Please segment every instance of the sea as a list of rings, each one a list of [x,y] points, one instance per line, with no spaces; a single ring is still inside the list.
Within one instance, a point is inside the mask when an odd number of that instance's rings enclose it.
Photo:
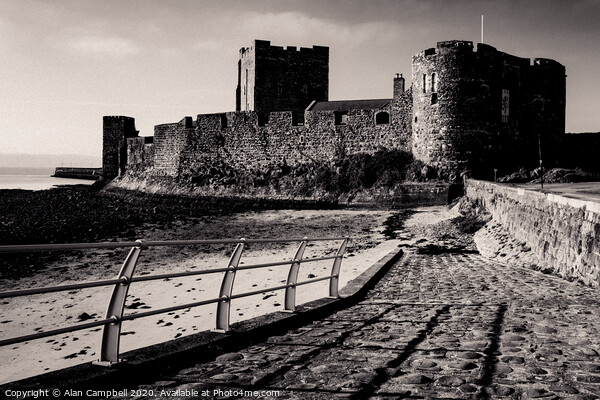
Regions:
[[[0,189],[12,189],[35,190],[44,190],[63,185],[90,185],[95,181],[91,180],[86,180],[54,177],[50,176],[54,173],[54,168],[30,168],[8,167],[0,167]]]

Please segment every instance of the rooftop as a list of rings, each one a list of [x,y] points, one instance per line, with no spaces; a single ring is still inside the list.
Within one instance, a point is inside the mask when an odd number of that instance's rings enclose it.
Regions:
[[[365,109],[376,110],[381,109],[389,105],[392,101],[392,99],[370,99],[366,100],[349,100],[331,101],[313,102],[305,111],[345,111],[359,109]]]

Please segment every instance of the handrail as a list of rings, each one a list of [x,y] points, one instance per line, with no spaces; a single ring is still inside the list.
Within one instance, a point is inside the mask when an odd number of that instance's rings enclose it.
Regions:
[[[126,283],[127,279],[122,278],[87,282],[65,285],[35,288],[0,292],[0,299],[14,297],[56,292],[102,286],[106,286],[121,283]],[[222,272],[232,271],[231,267],[206,270],[192,271],[153,275],[145,275],[131,278],[129,282],[138,282],[200,275]],[[340,255],[330,256],[293,261],[295,260],[267,263],[237,266],[237,270],[255,269],[273,266],[288,265],[293,262],[304,263],[328,260],[340,258]]]
[[[232,300],[268,292],[285,289],[284,311],[295,311],[296,287],[326,280],[330,280],[329,297],[338,297],[338,281],[341,264],[349,237],[318,238],[264,239],[183,240],[165,241],[147,241],[91,243],[21,245],[17,246],[9,245],[0,246],[0,253],[25,253],[43,251],[130,248],[129,254],[125,260],[117,278],[72,284],[0,292],[0,299],[104,286],[114,286],[104,319],[68,326],[47,331],[0,340],[0,346],[18,343],[104,325],[99,361],[94,364],[109,366],[119,362],[119,352],[121,325],[123,321],[131,320],[183,309],[217,303],[216,331],[225,332],[230,329],[229,315]],[[125,315],[123,314],[130,283],[216,273],[223,273],[223,279],[218,297],[210,299]],[[195,271],[187,271],[153,275],[133,276],[141,253],[147,247],[167,246],[210,245],[213,244],[237,244],[227,267]],[[287,284],[241,293],[232,294],[236,271],[278,266],[290,265]],[[293,259],[289,260],[256,264],[239,265],[245,245],[252,243],[292,243],[300,241],[300,245]],[[331,275],[297,282],[298,271],[301,264],[334,259]],[[308,258],[303,258],[303,254],[308,242],[327,241],[341,241],[336,255]]]

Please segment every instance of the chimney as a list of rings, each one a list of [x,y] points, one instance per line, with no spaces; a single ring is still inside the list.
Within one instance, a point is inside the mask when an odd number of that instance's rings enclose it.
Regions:
[[[397,73],[394,79],[393,93],[393,97],[395,98],[399,97],[404,93],[405,87],[405,80],[402,75]]]

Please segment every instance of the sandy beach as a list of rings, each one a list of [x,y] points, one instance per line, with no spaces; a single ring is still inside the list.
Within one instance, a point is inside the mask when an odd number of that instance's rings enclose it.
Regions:
[[[342,264],[340,288],[397,246],[399,240],[387,240],[383,233],[385,222],[393,213],[389,211],[343,210],[280,210],[242,213],[214,218],[211,223],[224,230],[231,226],[254,228],[247,237],[293,238],[307,236],[331,237],[343,235],[353,237]],[[112,287],[101,287],[2,300],[0,335],[4,338],[53,329],[86,320],[91,321],[103,318]],[[77,364],[97,360],[102,328],[95,328],[3,347],[0,356],[12,367],[3,371],[0,382],[4,383]],[[65,256],[46,267],[43,273],[15,280],[3,280],[0,290],[55,285],[111,278],[116,276],[127,253],[126,249],[112,250],[93,250]],[[215,304],[124,322],[121,339],[121,352],[155,344],[215,327]],[[133,283],[130,289],[126,307],[127,314],[217,297],[223,273],[216,274]],[[144,275],[225,267],[234,248],[233,244],[212,246],[151,248],[142,253],[135,275]],[[235,300],[231,304],[231,323],[283,309],[283,289]],[[234,293],[242,293],[280,285],[286,282],[289,267],[285,265],[257,270],[239,271],[235,279]],[[240,266],[293,259],[298,243],[285,243],[270,245],[248,245],[243,254]],[[141,231],[144,238],[160,240],[188,238],[201,224],[206,231],[206,221],[187,220],[174,222],[171,229],[160,229],[149,223]],[[328,295],[328,281],[298,287],[297,305]],[[330,275],[332,260],[302,264],[298,280]],[[335,254],[340,241],[308,244],[304,259]]]

